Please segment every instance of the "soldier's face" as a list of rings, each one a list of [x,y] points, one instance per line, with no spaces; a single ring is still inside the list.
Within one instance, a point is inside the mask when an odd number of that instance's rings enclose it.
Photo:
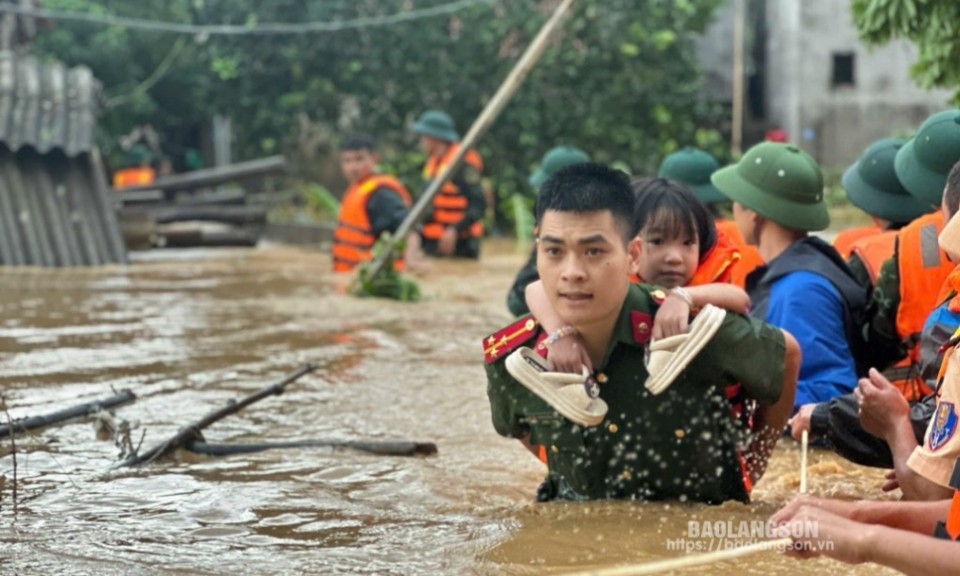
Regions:
[[[537,268],[553,309],[564,321],[582,332],[589,330],[591,325],[613,320],[619,315],[629,284],[630,259],[626,245],[610,211],[582,213],[547,211],[542,217],[539,228]]]
[[[363,179],[373,174],[377,163],[377,158],[376,154],[368,150],[345,150],[340,153],[341,168],[345,178],[352,183]]]
[[[446,148],[446,144],[444,141],[431,136],[421,135],[420,138],[420,146],[421,150],[429,155],[439,154]]]

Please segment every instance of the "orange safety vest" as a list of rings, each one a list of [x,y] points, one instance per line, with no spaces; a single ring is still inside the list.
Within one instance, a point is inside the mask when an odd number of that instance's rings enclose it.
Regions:
[[[885,230],[875,225],[868,225],[845,230],[840,232],[835,238],[833,242],[834,247],[844,260],[849,259],[853,245],[859,240],[879,234]]]
[[[865,237],[853,243],[850,249],[850,257],[856,255],[864,265],[870,277],[871,284],[875,285],[883,263],[891,258],[895,251],[898,232],[894,230],[888,230],[875,235]]]
[[[713,283],[730,283],[734,266],[740,260],[741,255],[733,240],[717,228],[717,239],[715,244],[699,264],[693,276],[687,285],[695,286]]]
[[[943,291],[946,280],[954,269],[954,265],[938,245],[938,237],[944,225],[942,213],[938,211],[919,217],[899,231],[897,235],[900,304],[897,312],[896,325],[897,335],[907,343],[909,361],[914,366],[920,366],[919,340],[922,329],[928,315],[945,297]],[[932,392],[916,371],[912,369],[913,374],[905,375],[911,386],[900,389],[909,400]]]
[[[350,272],[360,263],[372,259],[371,251],[377,239],[374,235],[367,210],[367,203],[371,195],[380,188],[389,188],[398,194],[406,206],[412,205],[410,195],[402,183],[393,176],[385,175],[373,175],[350,186],[344,195],[338,217],[338,224],[333,237],[333,266],[335,272]],[[397,259],[394,264],[397,270],[403,270],[403,259]]]
[[[960,540],[960,486],[954,486],[952,480],[950,486],[954,488],[954,492],[946,520],[943,522],[939,522],[935,534],[937,537],[948,538],[955,541]],[[956,476],[956,467],[954,474]]]
[[[468,199],[452,181],[448,179],[433,198],[433,213],[430,219],[424,224],[422,231],[424,238],[432,240],[439,240],[447,227],[458,224],[464,217],[468,204]],[[460,144],[452,143],[441,156],[431,155],[424,166],[422,174],[425,181],[429,181],[437,177],[445,168],[456,154]],[[476,151],[470,150],[464,155],[464,162],[481,172],[483,167],[482,159]],[[482,237],[484,232],[483,223],[478,220],[467,230],[461,232],[461,238]]]
[[[746,276],[759,266],[763,265],[765,262],[755,247],[746,243],[739,229],[734,221],[730,220],[717,220],[715,223],[719,237],[721,233],[730,239],[736,247],[740,254],[740,259],[732,265],[731,280],[733,284],[741,288],[745,287]]]
[[[153,168],[146,166],[136,166],[119,170],[113,174],[113,189],[150,184],[155,181],[156,174]]]
[[[738,251],[729,238],[720,235],[718,230],[717,242],[704,259],[699,264],[689,282],[684,286],[696,286],[714,283],[730,283],[732,267],[738,260],[740,256]],[[642,283],[647,282],[635,273],[629,275],[629,281],[636,283]]]
[[[894,230],[888,230],[875,235],[864,237],[854,242],[850,250],[851,256],[856,255],[863,264],[870,278],[871,285],[875,286],[883,263],[893,257],[896,247],[898,232]],[[883,372],[886,378],[898,388],[907,400],[919,400],[925,390],[929,390],[920,374],[920,365],[913,360],[920,357],[920,343],[918,339],[911,345],[908,355]]]
[[[950,488],[954,489],[953,495],[946,519],[942,521],[937,522],[933,535],[938,538],[956,541],[960,541],[960,458],[955,463],[951,477],[948,483]],[[944,363],[946,365],[946,360],[950,355],[950,351],[948,351]]]

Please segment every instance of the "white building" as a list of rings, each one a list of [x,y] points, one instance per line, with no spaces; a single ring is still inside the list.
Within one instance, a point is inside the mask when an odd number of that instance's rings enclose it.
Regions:
[[[923,90],[910,78],[909,70],[918,52],[912,44],[901,40],[870,50],[861,42],[854,27],[848,0],[746,0],[745,52],[745,148],[761,138],[764,130],[773,127],[784,128],[791,140],[806,149],[827,168],[843,168],[853,162],[871,142],[890,135],[910,136],[930,113],[949,107],[952,90]],[[701,60],[709,76],[709,90],[713,96],[724,95],[729,101],[732,90],[733,48],[733,2],[718,13],[716,21],[703,37],[700,47]]]

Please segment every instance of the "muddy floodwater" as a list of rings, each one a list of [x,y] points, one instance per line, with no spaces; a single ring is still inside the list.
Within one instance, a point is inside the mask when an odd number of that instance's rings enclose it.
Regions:
[[[690,521],[762,521],[798,490],[799,455],[796,443],[782,442],[767,474],[754,491],[754,504],[703,505],[623,502],[534,504],[531,500],[544,470],[517,442],[499,438],[491,428],[480,338],[508,322],[504,295],[525,255],[508,246],[490,245],[482,263],[442,262],[420,283],[427,299],[417,305],[344,296],[344,281],[332,276],[326,253],[277,246],[248,250],[154,252],[137,257],[131,266],[87,270],[0,269],[0,386],[11,418],[42,414],[130,389],[138,401],[116,410],[116,420],[133,426],[132,439],[148,447],[209,412],[277,380],[308,361],[320,367],[288,388],[205,430],[207,442],[250,442],[313,439],[406,439],[436,442],[440,452],[434,457],[387,457],[318,448],[279,450],[217,458],[180,454],[139,469],[114,469],[119,451],[111,439],[99,439],[90,418],[16,439],[17,511],[13,506],[13,458],[7,439],[0,454],[0,574],[30,575],[225,574],[235,575],[364,574],[554,574],[678,556]],[[676,574],[827,574],[860,575],[893,573],[873,566],[852,567],[828,560],[800,562],[769,551],[749,557]],[[821,450],[811,453],[810,492],[846,498],[879,494],[883,472],[855,466]]]

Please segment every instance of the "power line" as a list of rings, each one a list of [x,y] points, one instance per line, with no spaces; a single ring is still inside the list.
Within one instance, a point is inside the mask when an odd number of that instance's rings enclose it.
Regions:
[[[96,14],[81,12],[37,8],[5,3],[0,3],[0,13],[9,13],[25,16],[44,18],[61,21],[74,21],[156,32],[168,32],[184,34],[237,36],[248,35],[304,34],[341,31],[345,30],[389,25],[427,18],[450,14],[475,5],[491,4],[496,0],[458,0],[443,5],[427,8],[404,11],[385,16],[363,17],[348,20],[324,22],[294,23],[264,23],[251,26],[226,24],[216,25],[200,25],[117,16],[109,14]]]

